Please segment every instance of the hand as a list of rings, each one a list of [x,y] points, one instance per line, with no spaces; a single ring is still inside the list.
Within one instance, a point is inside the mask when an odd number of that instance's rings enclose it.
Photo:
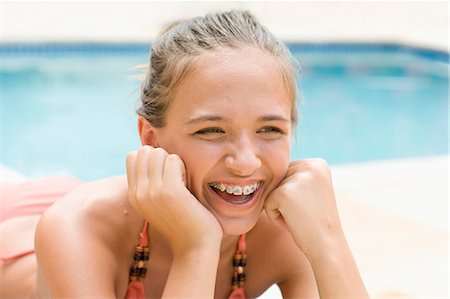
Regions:
[[[295,161],[290,163],[286,176],[279,186],[270,193],[265,204],[265,209],[268,216],[272,221],[285,227],[290,231],[298,247],[304,252],[306,256],[319,253],[324,252],[343,238],[343,234],[338,214],[329,166],[324,160],[318,159],[306,159],[308,160]]]
[[[149,146],[143,146],[137,151],[130,152],[127,156],[128,197],[132,207],[147,220],[149,224],[161,233],[168,241],[174,255],[181,254],[189,250],[197,249],[215,242],[220,242],[223,234],[221,227],[214,215],[203,206],[186,187],[185,179],[186,175],[184,164],[179,156],[174,154],[168,154],[163,148],[153,148]]]

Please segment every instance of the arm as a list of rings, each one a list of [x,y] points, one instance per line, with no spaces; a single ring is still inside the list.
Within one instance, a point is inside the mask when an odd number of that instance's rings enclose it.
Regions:
[[[189,298],[194,297],[213,298],[214,296],[215,284],[220,248],[215,248],[212,245],[210,250],[206,245],[204,248],[183,253],[182,255],[174,257],[163,295],[164,298],[183,297]]]
[[[170,155],[162,149],[144,146],[137,152],[131,152],[127,157],[128,197],[133,208],[146,219],[152,227],[166,239],[173,257],[173,261],[165,287],[163,297],[214,297],[216,275],[219,260],[222,231],[217,219],[194,197],[186,187],[184,163],[177,155]]]
[[[347,243],[340,223],[335,200],[334,192],[331,181],[331,176],[327,163],[321,160],[314,159],[312,160],[296,161],[291,163],[285,179],[272,193],[266,201],[266,212],[271,220],[285,227],[290,231],[297,246],[304,253],[312,267],[319,293],[321,298],[369,298]],[[286,292],[291,292],[294,288],[293,284],[286,283]]]
[[[342,234],[335,239],[330,241],[327,246],[325,243],[317,252],[313,253],[308,256],[312,266],[319,290],[321,298],[368,298],[368,295],[351,252],[343,235]]]

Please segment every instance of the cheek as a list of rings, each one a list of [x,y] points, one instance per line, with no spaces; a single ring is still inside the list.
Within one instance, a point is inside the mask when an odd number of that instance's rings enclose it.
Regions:
[[[271,169],[273,176],[275,182],[278,183],[285,177],[289,166],[290,150],[290,145],[289,141],[284,141],[271,146],[267,146],[264,148],[265,164]]]
[[[220,151],[216,148],[215,150],[210,148],[206,146],[202,147],[189,147],[187,143],[186,146],[182,148],[178,148],[178,151],[173,153],[178,154],[183,161],[185,165],[186,169],[188,189],[195,193],[201,192],[201,189],[204,182],[205,177],[208,173],[217,163],[220,159]]]

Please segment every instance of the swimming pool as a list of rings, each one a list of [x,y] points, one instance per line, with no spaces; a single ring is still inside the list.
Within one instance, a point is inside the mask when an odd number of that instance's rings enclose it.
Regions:
[[[127,152],[139,146],[135,111],[140,81],[131,77],[137,73],[130,68],[147,61],[149,48],[145,45],[95,44],[4,45],[0,47],[0,76],[2,119],[2,164],[33,177],[44,175],[69,174],[87,180],[102,178],[106,176],[124,174],[125,170],[124,158]],[[399,45],[314,45],[296,44],[289,46],[302,66],[300,83],[301,97],[300,101],[301,119],[297,131],[298,139],[293,142],[292,159],[308,157],[323,157],[333,165],[375,160],[448,154],[448,53],[404,47]]]

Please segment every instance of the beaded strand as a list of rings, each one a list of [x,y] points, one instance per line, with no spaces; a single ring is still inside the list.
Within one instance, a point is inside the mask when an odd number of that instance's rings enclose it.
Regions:
[[[130,269],[129,278],[129,282],[135,282],[133,281],[143,282],[147,272],[147,269],[145,263],[149,260],[149,256],[150,250],[148,236],[148,223],[146,220],[143,230],[140,234],[140,239],[139,243],[136,247],[134,258],[134,264]]]
[[[129,277],[130,282],[133,281],[140,280],[138,281],[143,281],[146,275],[147,271],[147,269],[145,265],[145,262],[149,260],[149,254],[150,250],[149,246],[141,246],[137,245],[134,257],[134,265],[131,267]]]
[[[245,270],[247,258],[247,256],[245,252],[245,235],[241,235],[238,244],[238,249],[233,259],[233,267],[232,286],[232,290],[234,290],[238,288],[242,288],[244,286],[246,278]]]

